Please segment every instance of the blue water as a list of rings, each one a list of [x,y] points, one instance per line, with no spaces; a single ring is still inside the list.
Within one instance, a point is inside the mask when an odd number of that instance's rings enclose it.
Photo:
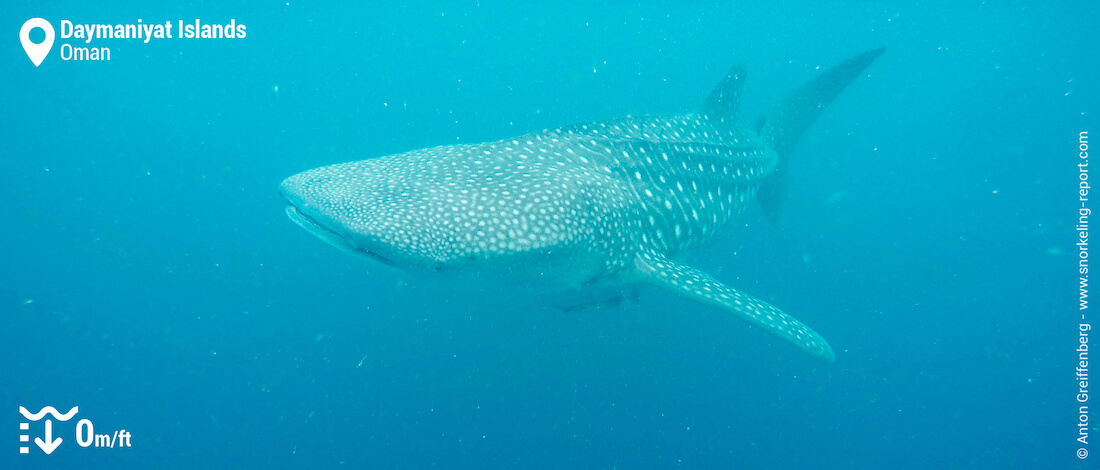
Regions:
[[[1039,6],[1029,2],[758,2],[735,5],[609,2],[443,2],[404,6],[321,6],[295,1],[265,4],[185,2],[172,6],[78,2],[10,6],[0,18],[0,241],[0,468],[606,468],[1041,469],[1094,468],[1076,457],[1077,444],[1077,237],[1077,140],[1082,129],[1100,134],[1094,22],[1100,10],[1092,1]],[[774,303],[822,333],[839,353],[835,365],[822,365],[781,341],[715,311],[650,289],[620,309],[570,313],[525,305],[494,284],[469,292],[394,273],[325,245],[286,219],[276,186],[281,179],[308,168],[449,143],[495,140],[550,127],[632,114],[691,113],[734,62],[750,68],[742,106],[747,123],[825,67],[881,45],[889,51],[837,99],[803,138],[790,178],[791,199],[781,224],[769,224],[757,206],[691,262],[737,288]],[[244,23],[245,39],[93,40],[111,50],[110,62],[62,61],[59,38],[41,66],[33,67],[16,38],[21,24],[32,17],[90,23],[176,22]],[[76,443],[75,420],[53,423],[63,443],[49,456],[32,443],[44,424],[32,423],[28,455],[19,455],[19,406],[36,411],[48,404],[92,421],[96,433],[132,432],[131,447],[83,448]]]

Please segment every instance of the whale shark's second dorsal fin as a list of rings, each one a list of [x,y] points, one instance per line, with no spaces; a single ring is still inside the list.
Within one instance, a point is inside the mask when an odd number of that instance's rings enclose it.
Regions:
[[[778,168],[767,183],[761,186],[757,196],[768,217],[773,221],[777,219],[786,196],[786,174],[792,150],[799,139],[826,106],[848,86],[858,75],[884,52],[885,48],[878,48],[861,54],[833,67],[792,93],[771,113],[759,123],[759,134],[779,156]]]
[[[814,357],[827,363],[835,362],[835,354],[824,338],[808,327],[775,307],[725,285],[698,269],[672,261],[655,252],[644,251],[635,258],[634,270],[642,281],[698,302],[715,307],[744,320],[796,346]]]
[[[720,83],[714,88],[699,113],[719,122],[734,122],[739,104],[739,96],[746,72],[744,65],[739,64],[732,67]]]

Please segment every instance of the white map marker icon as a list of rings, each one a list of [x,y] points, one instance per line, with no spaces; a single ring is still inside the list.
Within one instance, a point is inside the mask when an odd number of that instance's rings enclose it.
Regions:
[[[28,56],[37,68],[51,50],[55,38],[55,34],[54,30],[49,22],[42,18],[33,18],[26,21],[22,26],[20,32],[20,39],[23,47]],[[32,42],[29,35],[31,30],[35,28],[41,28],[45,33],[45,38],[43,42],[36,44]]]

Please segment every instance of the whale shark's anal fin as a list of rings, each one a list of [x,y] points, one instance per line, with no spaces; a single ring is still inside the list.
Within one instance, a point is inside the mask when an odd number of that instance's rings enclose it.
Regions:
[[[767,303],[724,285],[704,272],[690,266],[674,262],[656,253],[644,252],[637,256],[634,265],[636,271],[644,281],[668,291],[701,303],[716,307],[793,344],[814,357],[827,363],[835,362],[835,354],[824,338],[797,320]]]

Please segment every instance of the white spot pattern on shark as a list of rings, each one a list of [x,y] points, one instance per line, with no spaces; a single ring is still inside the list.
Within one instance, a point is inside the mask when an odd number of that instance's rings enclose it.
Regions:
[[[738,316],[830,363],[836,356],[823,337],[777,308],[726,286],[701,271],[675,261],[716,236],[762,190],[769,215],[776,214],[783,195],[782,178],[793,144],[826,104],[883,52],[876,49],[838,65],[797,91],[754,130],[735,123],[736,102],[744,71],[735,66],[710,96],[700,113],[681,116],[638,116],[571,126],[483,144],[443,146],[309,170],[286,179],[279,188],[289,204],[286,212],[299,225],[340,248],[407,269],[496,271],[518,279],[552,283],[557,289],[581,291],[609,286],[653,285]]]

